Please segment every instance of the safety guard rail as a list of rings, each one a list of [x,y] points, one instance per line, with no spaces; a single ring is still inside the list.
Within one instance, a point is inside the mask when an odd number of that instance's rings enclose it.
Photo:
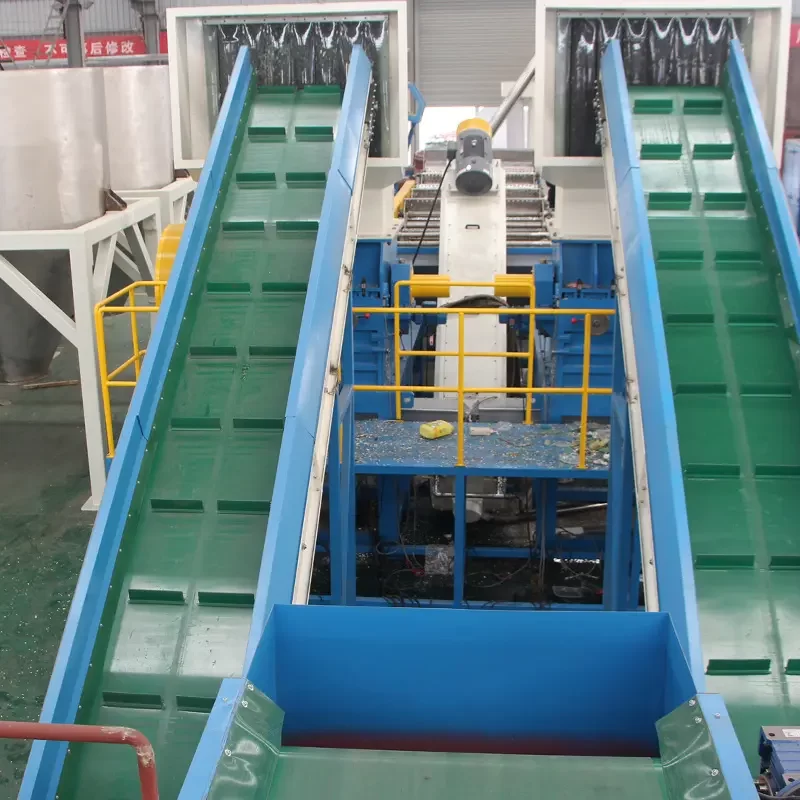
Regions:
[[[353,390],[360,391],[394,392],[396,400],[396,419],[402,419],[402,392],[437,392],[457,395],[457,466],[464,467],[464,399],[466,394],[487,394],[502,393],[526,396],[525,423],[532,424],[532,395],[581,395],[581,407],[578,468],[586,469],[589,396],[595,395],[611,395],[612,389],[589,386],[592,321],[594,317],[608,317],[617,313],[613,309],[535,308],[535,284],[532,275],[497,275],[493,281],[451,281],[447,275],[419,276],[395,282],[392,307],[356,307],[353,314],[392,314],[394,318],[394,353],[395,381],[401,374],[401,357],[458,357],[458,384],[454,387],[401,385],[354,385]],[[564,316],[584,316],[582,383],[581,387],[533,387],[535,349],[533,334],[529,335],[528,351],[498,352],[465,351],[465,317],[485,314],[517,316],[529,316],[531,332],[537,317]],[[456,315],[458,319],[458,351],[403,350],[401,346],[401,316],[412,315]],[[464,361],[468,357],[518,358],[527,360],[527,379],[525,387],[473,387],[464,385]],[[408,287],[412,299],[431,299],[449,297],[453,287],[491,288],[496,297],[528,298],[529,307],[463,308],[448,306],[426,307],[400,306],[400,291]]]
[[[136,281],[102,300],[95,307],[95,320],[101,388],[109,459],[114,457],[115,445],[112,418],[110,392],[110,388],[135,387],[140,374],[142,361],[146,353],[146,349],[140,349],[137,314],[142,313],[157,313],[160,307],[160,301],[166,281]],[[109,372],[106,344],[104,318],[107,314],[130,313],[133,356]],[[153,288],[155,296],[155,305],[135,306],[135,291],[140,288]],[[132,366],[134,367],[135,379],[119,380],[116,378]],[[125,296],[127,304],[122,306],[115,303]]]
[[[138,764],[139,780],[142,800],[158,800],[159,796],[158,782],[154,750],[146,736],[139,731],[130,727],[28,722],[0,721],[0,739],[7,739],[80,743],[121,744],[134,748]]]

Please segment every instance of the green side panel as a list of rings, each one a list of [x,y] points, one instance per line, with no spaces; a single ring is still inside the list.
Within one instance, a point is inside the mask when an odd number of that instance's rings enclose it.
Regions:
[[[295,129],[311,126],[336,126],[341,94],[298,91],[287,93],[251,93],[232,152],[214,220],[210,227],[149,441],[76,721],[83,723],[132,726],[147,734],[156,749],[161,798],[176,798],[223,678],[240,675],[247,641],[305,295],[332,148],[330,137],[296,141]],[[58,797],[140,798],[134,755],[127,748],[80,744],[69,749]],[[312,172],[314,180],[287,180],[287,172]],[[286,132],[281,136],[263,134],[274,127]]]
[[[721,89],[629,88],[639,146],[657,152],[660,144],[682,152],[678,159],[642,161],[643,189],[658,202],[649,204],[649,219],[665,326],[690,527],[708,691],[722,693],[753,772],[758,768],[757,744],[760,725],[794,725],[800,717],[800,678],[792,668],[800,654],[800,641],[795,632],[800,621],[800,395],[797,368],[798,351],[780,273],[732,102]],[[686,210],[658,208],[660,197],[688,193],[692,198]]]
[[[601,758],[418,752],[288,747],[281,747],[282,710],[249,684],[238,703],[231,730],[212,782],[209,800],[372,800],[485,800],[492,797],[507,800],[545,800],[562,795],[558,787],[568,787],[568,796],[590,797],[596,800],[656,800],[666,797],[660,762],[647,758]]]
[[[730,800],[731,795],[721,769],[715,746],[704,715],[696,699],[682,704],[656,723],[663,776],[669,800]]]

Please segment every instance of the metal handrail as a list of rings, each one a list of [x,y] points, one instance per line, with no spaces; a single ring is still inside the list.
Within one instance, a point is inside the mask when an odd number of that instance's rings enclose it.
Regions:
[[[595,395],[611,395],[611,388],[592,388],[589,384],[592,318],[596,316],[612,316],[617,312],[613,309],[535,308],[535,286],[532,276],[501,276],[495,281],[449,281],[446,276],[426,277],[398,281],[394,288],[394,305],[390,307],[356,307],[353,314],[394,314],[394,349],[395,377],[399,381],[401,358],[412,356],[426,357],[449,356],[458,358],[458,382],[456,387],[433,386],[389,385],[356,385],[352,388],[357,391],[371,391],[394,392],[396,399],[396,419],[402,419],[402,393],[406,391],[456,394],[458,398],[457,458],[456,466],[464,467],[464,394],[487,394],[492,393],[521,394],[526,397],[525,424],[532,424],[532,395],[581,395],[581,415],[579,439],[579,469],[586,469],[589,397]],[[581,387],[533,387],[534,357],[534,337],[532,332],[536,316],[564,316],[584,316],[584,346]],[[527,316],[531,319],[528,351],[516,353],[464,351],[464,317],[483,314]],[[410,307],[400,306],[400,290],[408,286],[411,292],[416,288],[425,296],[448,296],[450,287],[492,287],[498,295],[507,292],[519,297],[527,290],[530,306],[526,308],[503,307],[499,308]],[[405,351],[401,349],[401,318],[403,314],[458,315],[458,351]],[[473,387],[464,385],[464,361],[465,357],[504,357],[527,358],[527,387]]]
[[[27,722],[0,721],[0,739],[52,741],[79,743],[123,744],[133,747],[136,754],[142,800],[158,800],[159,794],[155,756],[152,745],[145,735],[130,727]]]
[[[140,349],[136,314],[141,313],[157,313],[160,307],[160,299],[167,281],[135,281],[96,304],[95,309],[95,321],[101,389],[103,403],[108,451],[108,457],[114,457],[115,447],[111,409],[110,388],[135,387],[140,374],[142,361],[146,353],[146,349]],[[129,313],[131,317],[131,331],[133,356],[109,372],[105,336],[104,315],[111,314]],[[135,306],[135,292],[137,288],[155,288],[155,305]],[[114,380],[132,365],[134,366],[135,380]],[[113,305],[114,302],[127,296],[128,305]]]

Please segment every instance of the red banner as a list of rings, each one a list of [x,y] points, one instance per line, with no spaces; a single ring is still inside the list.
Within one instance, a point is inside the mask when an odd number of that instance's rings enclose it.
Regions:
[[[790,47],[795,48],[800,47],[800,23],[793,22],[791,25],[791,32]]]
[[[67,58],[67,44],[65,39],[48,40],[26,39],[2,39],[0,43],[0,62],[44,61],[51,60],[62,60]],[[144,38],[137,34],[107,34],[105,35],[86,35],[84,42],[84,53],[87,58],[129,56],[147,54]],[[166,32],[162,32],[160,38],[160,49],[162,53],[167,53],[167,39]]]

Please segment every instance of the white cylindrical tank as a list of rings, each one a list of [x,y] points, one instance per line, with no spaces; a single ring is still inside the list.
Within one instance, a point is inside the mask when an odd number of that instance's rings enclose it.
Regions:
[[[107,130],[109,154],[111,188],[117,191],[159,188],[171,183],[174,176],[168,67],[164,65],[109,67],[103,69],[105,85]]]
[[[0,227],[1,231],[65,229],[81,225],[104,214],[104,189],[108,187],[108,167],[103,76],[98,69],[42,69],[0,73],[0,107],[8,111],[0,131]],[[0,280],[0,381],[20,382],[46,373],[61,335]],[[2,252],[15,267],[69,315],[74,311],[67,253],[58,251]]]

